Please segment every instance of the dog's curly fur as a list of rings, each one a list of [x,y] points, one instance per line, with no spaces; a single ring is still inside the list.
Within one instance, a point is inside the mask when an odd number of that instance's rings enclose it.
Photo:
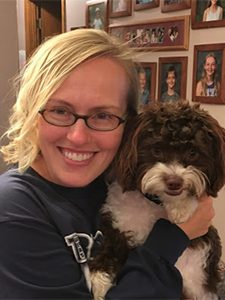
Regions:
[[[104,223],[103,232],[105,236],[105,241],[102,246],[102,250],[90,264],[92,284],[95,299],[104,299],[105,294],[112,284],[119,270],[125,262],[129,249],[143,243],[157,219],[165,216],[165,211],[171,222],[177,223],[182,222],[189,218],[198,205],[197,198],[204,192],[215,197],[225,182],[225,131],[216,120],[198,105],[191,106],[187,101],[167,104],[155,104],[145,110],[126,125],[124,137],[116,164],[116,177],[119,184],[114,183],[109,190],[109,195],[102,211]],[[190,246],[177,261],[176,265],[183,277],[184,287],[184,298],[199,299],[217,299],[217,285],[220,280],[219,265],[221,254],[221,243],[216,229],[211,225],[207,234],[192,241]],[[159,206],[145,198],[142,194],[155,194],[159,196],[163,205]],[[188,259],[195,264],[195,272],[190,274],[188,266],[183,262]],[[196,285],[189,284],[190,277],[196,281]],[[100,284],[103,275],[104,279]],[[132,223],[128,220],[132,218]]]

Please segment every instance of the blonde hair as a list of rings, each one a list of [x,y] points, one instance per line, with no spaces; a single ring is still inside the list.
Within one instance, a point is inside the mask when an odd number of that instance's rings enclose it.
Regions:
[[[138,100],[138,82],[134,60],[134,52],[125,44],[110,36],[105,32],[101,30],[89,29],[78,29],[73,31],[67,32],[53,37],[48,40],[39,47],[32,56],[18,78],[19,88],[17,99],[10,118],[10,127],[5,134],[9,140],[8,145],[2,146],[0,150],[7,164],[18,164],[19,171],[22,172],[28,168],[33,162],[39,153],[38,141],[37,118],[39,109],[44,107],[49,98],[69,75],[76,66],[89,59],[100,56],[107,56],[118,61],[124,67],[130,83],[127,99],[127,113],[128,117],[136,113]]]
[[[217,77],[217,58],[215,54],[213,53],[209,53],[205,56],[204,60],[203,65],[202,77],[201,78],[203,92],[203,96],[206,96],[207,94],[207,83],[206,74],[207,74],[204,66],[206,65],[207,59],[212,57],[214,59],[216,67],[213,74],[212,78],[214,86],[216,96],[217,95],[218,95],[220,87],[220,84]]]

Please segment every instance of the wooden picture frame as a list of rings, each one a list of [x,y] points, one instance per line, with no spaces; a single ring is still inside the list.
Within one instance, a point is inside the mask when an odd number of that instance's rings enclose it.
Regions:
[[[189,16],[182,16],[178,17],[157,19],[150,21],[143,21],[139,23],[123,24],[110,24],[108,30],[111,35],[116,36],[122,40],[122,41],[127,42],[130,46],[139,50],[157,50],[155,51],[164,50],[187,50],[189,46],[189,24],[190,20]]]
[[[134,10],[136,11],[141,10],[154,8],[159,6],[159,0],[133,0],[134,1]],[[131,0],[129,0],[131,1],[133,1]]]
[[[171,101],[186,100],[186,92],[187,76],[187,72],[188,56],[182,57],[159,57],[159,63],[158,86],[158,101],[166,102]]]
[[[217,44],[195,45],[194,48],[193,77],[192,100],[198,102],[212,104],[225,104],[225,90],[221,87],[225,85],[225,43]],[[207,85],[206,81],[208,76],[210,79],[210,83],[211,84]]]
[[[132,1],[130,0],[109,0],[109,4],[108,2],[109,8],[109,17],[112,18],[117,17],[115,18],[127,16],[131,16],[132,12]]]
[[[141,89],[140,96],[140,100],[139,105],[140,109],[144,106],[149,104],[155,102],[156,98],[156,79],[157,63],[155,62],[140,62],[137,68],[137,70],[140,82],[140,91]]]
[[[75,27],[70,27],[70,30],[85,29],[87,27],[84,26],[79,26]]]
[[[90,0],[86,2],[86,28],[90,28],[101,29],[107,31],[108,25],[108,9],[107,0]]]
[[[203,20],[204,12],[207,8],[208,1],[198,0],[194,0],[196,1],[191,1],[191,23],[192,29],[212,28],[215,27],[221,27],[225,26],[225,1],[222,1],[220,7],[222,7],[222,19],[218,20],[206,21]]]
[[[189,0],[161,0],[160,7],[161,5],[161,12],[168,12],[182,10],[191,8],[191,1]]]

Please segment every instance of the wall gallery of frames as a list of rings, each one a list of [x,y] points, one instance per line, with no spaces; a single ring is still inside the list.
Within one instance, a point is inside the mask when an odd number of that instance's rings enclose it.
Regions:
[[[162,101],[187,99],[196,102],[200,102],[204,104],[225,104],[225,90],[220,88],[225,84],[225,42],[224,33],[219,37],[222,39],[215,42],[209,42],[210,39],[205,38],[205,42],[201,40],[201,36],[206,36],[206,32],[213,36],[213,31],[218,34],[218,29],[225,28],[225,0],[218,1],[196,0],[90,0],[86,2],[85,20],[85,27],[101,29],[106,31],[122,40],[137,51],[137,59],[140,63],[137,68],[139,76],[142,96],[140,100],[140,106],[145,105],[154,101]],[[197,36],[202,43],[193,42]],[[187,95],[187,89],[189,89],[189,95]]]

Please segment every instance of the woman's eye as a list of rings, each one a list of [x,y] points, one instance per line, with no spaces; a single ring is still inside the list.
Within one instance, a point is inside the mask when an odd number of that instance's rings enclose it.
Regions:
[[[50,110],[51,112],[56,114],[59,115],[66,115],[70,113],[66,110],[61,108],[55,108]]]
[[[112,118],[113,116],[113,115],[109,113],[101,112],[102,113],[97,113],[95,116],[96,119],[107,120]]]

